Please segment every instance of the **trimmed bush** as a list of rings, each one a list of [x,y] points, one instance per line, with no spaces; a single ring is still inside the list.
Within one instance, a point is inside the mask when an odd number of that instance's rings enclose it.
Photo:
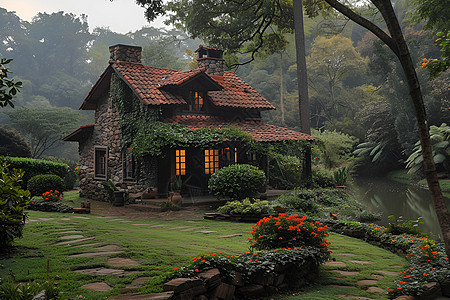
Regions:
[[[251,200],[247,198],[241,201],[237,200],[238,201],[229,201],[224,205],[218,208],[218,212],[225,214],[238,215],[257,215],[268,214],[273,212],[273,208],[268,201],[263,201],[256,199]]]
[[[292,215],[280,214],[276,217],[272,216],[263,218],[252,227],[252,232],[253,239],[249,240],[252,249],[261,250],[265,250],[281,248],[297,248],[307,246],[311,246],[320,249],[326,253],[330,253],[327,248],[329,244],[325,238],[327,236],[326,231],[327,225],[323,225],[320,221],[310,222],[306,221],[306,217],[304,216],[300,218],[298,215]]]
[[[52,190],[56,190],[63,191],[65,188],[64,181],[60,176],[54,175],[38,175],[33,177],[28,181],[29,182],[27,186],[32,195],[32,196],[41,195],[46,192]]]
[[[76,171],[77,171],[78,163],[74,161],[68,159],[57,157],[47,157],[46,160],[56,163],[66,164],[68,166],[66,175],[62,178],[64,179],[65,185],[66,190],[72,190],[74,187],[77,180],[77,176]]]
[[[67,205],[60,202],[53,202],[42,199],[35,199],[37,200],[32,200],[27,207],[27,209],[31,210],[47,212],[71,213],[73,210],[73,208]]]
[[[22,188],[27,187],[28,181],[33,177],[37,175],[47,174],[51,174],[56,175],[64,179],[68,171],[68,167],[66,164],[47,161],[45,160],[27,158],[11,157],[5,157],[5,161],[9,163],[11,168],[22,169],[25,173],[24,177],[22,178],[23,182],[21,184]],[[39,194],[41,194],[46,191],[44,191]]]
[[[30,192],[22,189],[19,184],[20,181],[24,174],[23,170],[9,169],[9,165],[0,159],[0,249],[3,249],[7,247],[12,243],[14,239],[22,236],[22,231],[26,215],[24,208],[28,204],[30,197]]]
[[[239,200],[256,195],[258,191],[262,188],[266,180],[266,177],[263,171],[254,166],[246,164],[235,164],[223,168],[214,173],[209,180],[208,185],[209,190],[217,197],[226,197]]]

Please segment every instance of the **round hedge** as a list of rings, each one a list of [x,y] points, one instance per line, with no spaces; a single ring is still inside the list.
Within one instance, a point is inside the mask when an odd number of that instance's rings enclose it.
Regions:
[[[239,200],[256,195],[257,193],[265,183],[266,177],[263,171],[254,166],[246,164],[235,164],[223,168],[214,173],[209,180],[208,187],[212,194],[218,197],[227,197]]]
[[[32,196],[41,195],[46,192],[52,190],[64,191],[65,187],[64,181],[60,176],[55,175],[44,174],[46,175],[37,175],[33,177],[29,180],[27,185],[27,189],[31,192]]]

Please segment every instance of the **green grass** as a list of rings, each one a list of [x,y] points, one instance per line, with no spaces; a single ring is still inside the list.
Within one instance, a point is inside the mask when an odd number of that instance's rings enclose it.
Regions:
[[[373,279],[371,275],[376,274],[380,275],[377,270],[400,272],[403,268],[393,267],[405,264],[406,260],[388,251],[374,246],[357,239],[331,233],[328,239],[331,243],[330,249],[333,251],[332,258],[345,263],[346,267],[321,266],[321,273],[320,278],[317,284],[297,293],[279,296],[275,299],[288,299],[292,300],[299,299],[305,300],[320,299],[343,299],[335,295],[349,295],[355,297],[367,297],[373,299],[388,299],[387,293],[378,294],[366,291],[369,286],[364,286],[358,287],[356,283],[360,280]],[[384,277],[377,282],[375,286],[383,289],[387,291],[387,287],[392,286],[392,282],[398,278],[397,276],[383,275]],[[349,276],[345,276],[331,270],[357,271],[361,273],[359,275]],[[350,262],[350,260],[371,261],[373,264],[361,265]],[[350,257],[344,257],[337,254],[342,253],[354,254],[356,256]]]

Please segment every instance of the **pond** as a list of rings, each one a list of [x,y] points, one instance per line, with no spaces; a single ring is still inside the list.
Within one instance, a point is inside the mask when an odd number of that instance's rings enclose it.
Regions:
[[[376,223],[386,226],[388,225],[388,215],[394,215],[397,217],[402,216],[404,220],[414,220],[421,216],[424,223],[420,227],[424,233],[429,233],[434,239],[442,240],[442,233],[439,226],[432,202],[430,194],[428,190],[380,178],[373,179],[364,179],[358,178],[351,185],[351,191],[354,195],[369,211],[382,213],[382,220]],[[450,209],[450,199],[445,197],[446,204]]]

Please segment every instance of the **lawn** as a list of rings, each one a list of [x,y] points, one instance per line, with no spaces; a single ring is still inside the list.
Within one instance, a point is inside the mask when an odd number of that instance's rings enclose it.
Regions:
[[[161,285],[175,268],[188,264],[192,258],[200,253],[214,253],[238,254],[248,250],[247,238],[249,238],[252,224],[205,220],[201,218],[201,214],[193,215],[186,209],[179,212],[171,218],[163,218],[152,213],[148,218],[134,219],[125,216],[104,216],[101,210],[89,215],[81,215],[30,211],[23,238],[16,241],[18,250],[12,257],[2,260],[0,268],[0,277],[4,278],[12,273],[17,281],[40,280],[58,278],[57,283],[63,293],[63,299],[75,299],[79,295],[91,299],[99,299],[119,293],[119,288],[123,288],[134,279],[144,276],[153,277],[140,291],[147,292],[161,292]],[[361,275],[340,279],[329,279],[337,276],[331,267],[324,266],[319,284],[289,299],[331,299],[343,288],[334,286],[337,280],[340,285],[355,286],[357,280],[370,278],[374,270],[395,270],[390,266],[404,263],[403,259],[391,253],[358,240],[335,234],[330,234],[329,241],[334,252],[333,257],[343,260],[349,259],[337,256],[338,252],[358,255],[352,259],[361,260],[372,260],[372,265],[350,265],[339,269],[358,270]],[[74,272],[75,270],[106,267],[140,272],[121,276],[94,276]],[[115,289],[107,292],[95,292],[80,288],[84,284],[102,281]],[[111,267],[107,260],[116,257],[129,258],[136,261],[141,265],[124,267]],[[101,247],[115,245],[116,250],[124,252],[87,257],[69,257],[78,254],[107,251],[96,249]],[[386,295],[369,293],[363,288],[357,287],[345,292],[350,295],[371,297],[375,299],[387,299]],[[84,241],[60,243],[65,241],[64,237],[70,235],[82,235],[78,238],[92,238]],[[375,285],[385,289],[396,277],[385,277]],[[81,200],[69,192],[64,198],[74,201],[73,205],[78,206]],[[285,295],[277,299],[288,299]],[[102,204],[106,209],[109,204]],[[128,209],[120,208],[123,212]]]

